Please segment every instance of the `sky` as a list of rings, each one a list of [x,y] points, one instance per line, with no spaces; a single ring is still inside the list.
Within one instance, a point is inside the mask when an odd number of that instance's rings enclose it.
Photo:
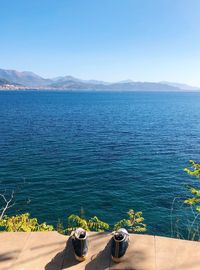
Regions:
[[[70,75],[84,79],[95,79],[109,81],[117,81],[129,79],[136,81],[168,81],[186,83],[200,87],[200,0],[194,0],[36,0],[32,1],[22,0],[0,0],[0,68],[32,71],[46,78],[59,76]]]

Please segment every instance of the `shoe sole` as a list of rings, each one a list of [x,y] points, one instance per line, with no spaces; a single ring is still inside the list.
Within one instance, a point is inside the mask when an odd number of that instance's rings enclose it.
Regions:
[[[85,261],[87,257],[86,256],[82,256],[80,257],[75,254],[74,254],[77,261],[81,262]]]
[[[111,257],[113,261],[113,262],[118,263],[120,263],[122,260],[124,256],[123,256],[119,258],[118,258],[111,256]]]

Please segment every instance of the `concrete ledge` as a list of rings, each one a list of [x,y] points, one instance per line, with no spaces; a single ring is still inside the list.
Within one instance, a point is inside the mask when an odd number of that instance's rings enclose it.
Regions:
[[[89,251],[88,258],[85,262],[79,263],[75,260],[71,243],[68,236],[61,235],[56,232],[19,233],[6,233],[0,233],[0,270],[59,270],[63,269],[80,270],[84,269],[89,270],[104,270],[108,269],[117,270],[174,270],[200,270],[200,242],[195,242],[154,236],[134,234],[130,235],[130,244],[127,252],[122,262],[118,264],[114,264],[111,260],[110,255],[110,241],[111,235],[104,233],[90,233],[89,238]]]

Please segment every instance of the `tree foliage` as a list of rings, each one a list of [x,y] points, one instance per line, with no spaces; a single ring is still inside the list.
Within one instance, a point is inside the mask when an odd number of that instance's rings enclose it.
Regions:
[[[142,212],[136,212],[132,209],[130,209],[127,214],[128,216],[128,218],[127,219],[123,219],[117,222],[114,226],[114,230],[118,230],[120,228],[125,228],[130,232],[144,232],[148,229],[147,228],[146,224],[143,223],[144,219],[142,216]]]
[[[38,218],[30,218],[30,214],[28,213],[24,213],[24,214],[12,216],[11,217],[5,216],[0,220],[0,229],[1,231],[14,232],[28,232],[47,231],[53,231],[53,229],[54,229],[52,225],[47,225],[45,222],[40,224],[39,223],[37,219]]]
[[[65,230],[63,224],[60,220],[58,220],[56,228],[56,231],[61,234],[65,234]]]
[[[195,206],[196,211],[200,212],[200,189],[197,188],[193,186],[188,186],[188,190],[192,196],[184,200],[184,203],[193,206]],[[200,178],[200,164],[199,164],[192,160],[190,160],[191,167],[189,168],[185,168],[184,171],[188,173],[188,174],[197,178]]]
[[[89,229],[92,231],[102,232],[109,229],[109,225],[106,223],[98,219],[97,216],[92,217],[94,218],[89,219],[88,224]]]
[[[80,216],[72,214],[68,218],[68,225],[66,230],[69,232],[70,232],[74,230],[79,227],[80,227],[86,230],[87,231],[95,231],[102,232],[109,229],[109,225],[106,223],[102,221],[95,216],[91,218],[88,220],[80,217]]]
[[[79,227],[80,227],[86,230],[87,231],[89,231],[89,226],[88,228],[87,220],[83,218],[82,218],[77,215],[72,214],[72,216],[71,214],[68,218],[68,225],[67,229],[68,231],[72,231]]]
[[[185,168],[184,171],[191,175],[197,177],[195,178],[200,178],[200,164],[199,164],[192,160],[189,160],[190,164],[191,164],[191,168]]]

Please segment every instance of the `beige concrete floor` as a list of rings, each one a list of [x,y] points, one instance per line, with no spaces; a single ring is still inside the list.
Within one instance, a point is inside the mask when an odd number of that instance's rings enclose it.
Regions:
[[[110,254],[110,241],[111,235],[102,233],[90,233],[89,238],[89,252],[87,260],[81,263],[76,262],[72,250],[71,242],[67,236],[60,235],[56,232],[19,233],[6,233],[0,233],[0,270],[59,270],[63,269],[80,270],[84,269],[89,270],[104,270],[108,269],[117,270],[121,269],[126,270],[200,270],[200,242],[195,242],[154,236],[134,234],[130,235],[130,244],[126,254],[121,263],[115,264],[111,261]]]

